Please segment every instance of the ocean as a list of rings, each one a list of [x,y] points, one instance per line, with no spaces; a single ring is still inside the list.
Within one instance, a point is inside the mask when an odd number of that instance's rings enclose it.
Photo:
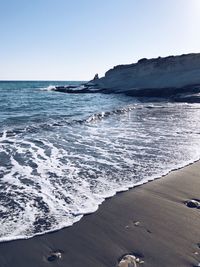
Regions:
[[[81,219],[83,215],[96,211],[98,207],[106,198],[114,195],[118,192],[127,190],[137,185],[142,184],[160,177],[171,171],[192,163],[200,158],[200,104],[178,103],[168,101],[164,99],[138,98],[129,97],[124,95],[93,93],[95,94],[67,94],[53,91],[54,85],[75,85],[79,86],[82,82],[38,82],[13,82],[0,82],[0,223],[1,227],[0,236],[0,241],[10,240],[30,237],[69,226]]]

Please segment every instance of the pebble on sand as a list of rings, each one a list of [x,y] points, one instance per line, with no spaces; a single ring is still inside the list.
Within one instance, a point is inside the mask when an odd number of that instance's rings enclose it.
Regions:
[[[138,258],[137,259],[134,255],[130,255],[128,254],[124,256],[120,261],[117,266],[118,267],[135,267],[139,266],[136,264],[141,264],[145,262],[143,261]]]
[[[186,203],[187,206],[191,208],[200,208],[200,202],[197,200],[191,199],[193,200],[188,200]]]
[[[47,260],[51,262],[54,261],[61,259],[62,255],[60,251],[55,251],[53,252],[49,255],[47,259],[49,259]]]

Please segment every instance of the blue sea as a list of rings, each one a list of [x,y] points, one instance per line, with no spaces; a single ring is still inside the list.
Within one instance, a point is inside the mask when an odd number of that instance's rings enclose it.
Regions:
[[[199,159],[200,155],[200,104],[195,104],[170,102],[163,99],[139,99],[122,95],[102,94],[98,93],[90,94],[68,94],[52,91],[55,85],[74,85],[79,86],[82,82],[23,82],[12,82],[0,82],[0,223],[1,227],[0,236],[0,241],[31,237],[35,235],[59,229],[71,225],[80,219],[85,214],[94,212],[105,199],[119,192],[160,177],[172,170],[182,167]]]

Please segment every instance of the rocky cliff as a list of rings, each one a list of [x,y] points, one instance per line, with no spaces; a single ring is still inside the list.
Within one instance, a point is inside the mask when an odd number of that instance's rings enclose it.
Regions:
[[[118,65],[106,72],[105,76],[99,79],[92,80],[97,88],[102,89],[106,92],[120,93],[122,92],[131,95],[153,95],[157,96],[168,95],[173,95],[174,93],[189,92],[187,91],[200,92],[200,53],[198,54],[189,54],[178,56],[171,56],[163,58],[159,57],[155,59],[142,59],[135,63],[127,65]]]

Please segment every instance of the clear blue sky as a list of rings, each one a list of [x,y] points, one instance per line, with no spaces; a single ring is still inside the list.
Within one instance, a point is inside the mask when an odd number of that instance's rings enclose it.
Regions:
[[[194,52],[200,52],[200,0],[0,0],[0,80],[84,80],[91,79],[97,72],[101,76],[110,68],[118,64],[134,62],[143,57],[155,57]]]

